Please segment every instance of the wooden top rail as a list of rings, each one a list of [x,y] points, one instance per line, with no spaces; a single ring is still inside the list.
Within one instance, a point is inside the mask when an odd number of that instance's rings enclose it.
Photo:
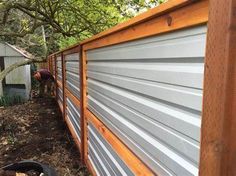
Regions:
[[[160,16],[153,18],[146,18],[142,20],[142,23],[136,23],[132,24],[120,29],[108,31],[97,35],[88,40],[81,43],[83,46],[84,50],[94,49],[106,46],[117,44],[124,42],[135,40],[161,34],[164,33],[186,28],[206,23],[208,20],[208,0],[202,0],[184,7],[173,10],[175,11],[170,11],[160,12]],[[162,9],[162,5],[160,5],[160,9]]]
[[[74,96],[73,93],[70,92],[70,89],[69,91],[66,87],[65,90],[66,96],[70,98],[74,104],[76,104],[80,109],[80,102],[77,97]]]

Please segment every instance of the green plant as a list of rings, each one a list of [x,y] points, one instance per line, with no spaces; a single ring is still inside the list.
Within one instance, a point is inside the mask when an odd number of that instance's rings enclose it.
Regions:
[[[15,144],[17,140],[14,134],[12,133],[10,133],[7,137],[7,143],[13,145]]]
[[[17,104],[23,103],[24,101],[24,99],[19,95],[4,95],[0,97],[0,106],[5,106],[3,107],[11,106]]]

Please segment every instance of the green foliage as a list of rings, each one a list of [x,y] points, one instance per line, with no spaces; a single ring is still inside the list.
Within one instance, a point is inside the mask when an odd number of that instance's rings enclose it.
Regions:
[[[60,49],[62,49],[75,44],[79,42],[78,38],[76,37],[63,37],[61,36],[60,40],[59,38],[59,43],[58,44]]]
[[[19,45],[37,56],[43,56],[44,39],[43,41],[41,26],[44,26],[45,30],[48,49],[50,54],[60,48],[64,48],[76,43],[114,26],[115,25],[125,21],[134,16],[164,2],[166,0],[89,0],[52,0],[54,1],[46,0],[1,0],[0,7],[0,40],[7,41],[12,44]]]
[[[11,106],[16,104],[20,104],[24,102],[23,98],[21,96],[17,95],[4,95],[0,97],[0,106],[5,106],[3,107]]]

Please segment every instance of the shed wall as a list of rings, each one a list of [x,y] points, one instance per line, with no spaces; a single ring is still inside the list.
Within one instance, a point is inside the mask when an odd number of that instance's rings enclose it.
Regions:
[[[22,66],[18,68],[17,68],[9,73],[6,77],[6,84],[26,84],[28,74],[27,72],[27,68],[26,66]],[[25,59],[24,57],[4,57],[4,62],[5,68],[6,68],[17,62],[21,61]]]
[[[87,52],[88,100],[88,108],[107,126],[139,157],[156,173],[162,175],[198,175],[201,116],[203,77],[205,48],[206,42],[206,26],[200,26],[166,34],[98,49],[90,50]]]
[[[25,98],[28,99],[29,97],[30,92],[31,88],[31,78],[30,65],[26,65],[15,69],[8,74],[5,79],[6,80],[6,84],[16,85],[21,84],[21,85],[25,85]],[[11,57],[4,57],[4,62],[5,68],[6,68],[17,62],[21,61],[27,58],[21,57],[13,56]]]

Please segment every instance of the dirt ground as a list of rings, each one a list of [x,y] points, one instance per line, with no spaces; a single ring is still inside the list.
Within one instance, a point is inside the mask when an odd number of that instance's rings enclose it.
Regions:
[[[4,108],[0,106],[0,168],[5,165],[15,162],[28,159],[44,163],[49,165],[54,168],[59,176],[78,176],[89,175],[87,169],[81,165],[79,158],[80,156],[65,124],[62,119],[59,109],[54,99],[50,98],[36,98],[24,104]]]

